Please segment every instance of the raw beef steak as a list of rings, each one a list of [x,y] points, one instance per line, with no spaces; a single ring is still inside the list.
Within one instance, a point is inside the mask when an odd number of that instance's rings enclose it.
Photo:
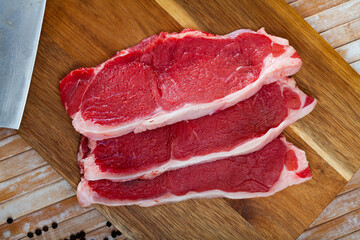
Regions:
[[[126,181],[138,178],[152,178],[166,171],[200,163],[212,161],[222,158],[244,154],[258,150],[278,136],[286,127],[307,114],[314,108],[316,101],[297,88],[293,79],[286,78],[264,86],[255,95],[225,110],[197,119],[186,121],[136,134],[132,133],[119,137],[97,141],[83,137],[79,152],[79,164],[84,174],[85,179],[90,180],[108,179],[116,181]]]
[[[125,182],[114,182],[107,180],[89,181],[83,178],[77,188],[77,195],[79,202],[82,206],[87,206],[93,203],[118,206],[123,205],[131,205],[136,204],[142,206],[150,206],[164,203],[181,201],[193,198],[205,198],[224,197],[237,199],[269,196],[289,186],[301,183],[311,179],[311,173],[304,152],[286,141],[284,137],[278,137],[259,151],[244,155],[219,160],[207,163],[199,164],[175,170],[169,171],[151,180],[136,180]]]
[[[284,76],[289,76],[296,73],[301,65],[301,59],[294,49],[288,45],[288,40],[269,35],[261,28],[257,33],[250,30],[239,30],[224,36],[215,35],[203,32],[188,29],[178,33],[164,33],[147,38],[137,45],[121,51],[110,59],[94,68],[83,68],[72,71],[60,83],[61,99],[77,131],[88,137],[97,140],[120,136],[133,132],[141,132],[182,121],[201,117],[229,107],[255,94],[264,84],[268,84]]]

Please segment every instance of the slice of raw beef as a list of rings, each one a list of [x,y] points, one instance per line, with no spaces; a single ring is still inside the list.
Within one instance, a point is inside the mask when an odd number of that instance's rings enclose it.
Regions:
[[[225,197],[234,199],[238,199],[269,196],[291,185],[302,183],[310,179],[312,175],[307,162],[304,152],[286,141],[284,137],[278,137],[259,151],[248,154],[190,166],[176,170],[168,171],[161,175],[151,180],[142,180],[138,179],[126,182],[114,182],[107,180],[89,181],[83,178],[77,187],[77,195],[79,202],[83,207],[95,203],[118,206],[123,205],[131,205],[136,204],[142,206],[150,206],[164,203],[180,201],[195,198],[204,198]]]
[[[301,59],[294,49],[290,46],[287,40],[269,35],[262,29],[257,32],[249,30],[239,30],[224,36],[215,35],[203,32],[188,29],[178,33],[164,33],[147,38],[137,45],[122,51],[107,61],[94,68],[83,68],[72,71],[60,83],[61,99],[77,131],[88,137],[98,140],[124,135],[131,132],[141,132],[182,121],[201,117],[229,107],[255,94],[264,84],[268,84],[281,77],[295,74],[301,66]]]
[[[316,101],[297,88],[293,79],[285,78],[271,84],[266,85],[253,96],[225,110],[197,119],[186,121],[136,134],[130,133],[120,137],[96,141],[83,137],[80,145],[79,156],[79,164],[86,180],[108,179],[116,181],[126,181],[138,178],[152,178],[166,171],[200,163],[212,161],[222,158],[244,154],[258,150],[278,136],[286,127],[307,114],[314,109]]]

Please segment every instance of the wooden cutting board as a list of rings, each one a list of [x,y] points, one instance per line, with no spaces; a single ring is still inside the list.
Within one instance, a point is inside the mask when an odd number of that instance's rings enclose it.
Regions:
[[[113,207],[95,206],[99,211],[131,238],[142,239],[172,239],[176,238],[197,239],[294,239],[303,232],[335,196],[360,166],[360,152],[359,143],[360,123],[359,104],[360,77],[295,11],[282,0],[246,0],[210,1],[152,0],[95,1],[48,0],[34,72],[20,134],[75,188],[81,177],[76,162],[76,156],[80,134],[76,133],[60,101],[59,92],[59,81],[72,70],[81,67],[92,67],[112,56],[118,51],[138,43],[141,39],[162,31],[174,32],[190,27],[218,34],[225,34],[240,28],[250,28],[256,30],[264,26],[268,33],[284,37],[296,48],[303,60],[303,66],[295,78],[302,90],[318,99],[318,105],[311,114],[290,127],[285,132],[288,140],[305,150],[313,173],[313,179],[307,183],[291,187],[271,197],[245,200],[214,199],[210,200],[193,200],[148,208],[132,207]]]

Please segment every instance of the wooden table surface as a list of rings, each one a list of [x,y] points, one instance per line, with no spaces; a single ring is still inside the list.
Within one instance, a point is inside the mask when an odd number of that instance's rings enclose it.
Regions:
[[[32,232],[35,239],[70,239],[70,235],[84,231],[87,239],[112,239],[111,232],[115,231],[113,226],[107,227],[105,218],[93,208],[81,208],[77,203],[75,192],[65,180],[59,175],[13,130],[1,129],[0,134],[0,239],[18,239],[27,238],[28,232]],[[287,2],[333,47],[359,74],[360,70],[360,0],[315,0],[291,0]],[[298,239],[360,239],[360,172],[359,170],[334,200]],[[45,225],[50,229],[46,232],[42,230],[41,235],[37,236],[34,230],[43,228]],[[6,223],[9,217],[15,220],[10,224]],[[115,239],[124,239],[125,235],[120,235]],[[51,223],[56,223],[57,227],[53,228]]]

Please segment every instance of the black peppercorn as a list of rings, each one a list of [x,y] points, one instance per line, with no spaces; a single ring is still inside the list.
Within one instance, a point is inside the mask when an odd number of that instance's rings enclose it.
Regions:
[[[115,230],[114,229],[111,233],[111,236],[114,238],[116,238],[117,234]]]
[[[9,224],[13,223],[13,219],[10,217],[8,218],[7,219],[7,223]]]
[[[113,225],[108,221],[107,220],[106,225],[107,227],[111,227]]]
[[[49,226],[43,226],[43,228],[42,228],[44,232],[47,232],[49,228],[47,227]]]
[[[119,231],[116,232],[119,237],[122,233]]]
[[[58,225],[56,222],[53,222],[51,226],[52,226],[53,229],[56,229]]]
[[[102,240],[108,240],[108,238],[106,237]]]
[[[40,229],[36,229],[35,232],[36,235],[38,236],[42,234],[42,231]]]
[[[70,240],[76,240],[76,237],[73,233],[70,237]]]
[[[86,237],[84,236],[86,235],[84,231],[80,231],[80,238]]]
[[[32,232],[28,232],[27,235],[29,238],[33,238],[33,233]]]

